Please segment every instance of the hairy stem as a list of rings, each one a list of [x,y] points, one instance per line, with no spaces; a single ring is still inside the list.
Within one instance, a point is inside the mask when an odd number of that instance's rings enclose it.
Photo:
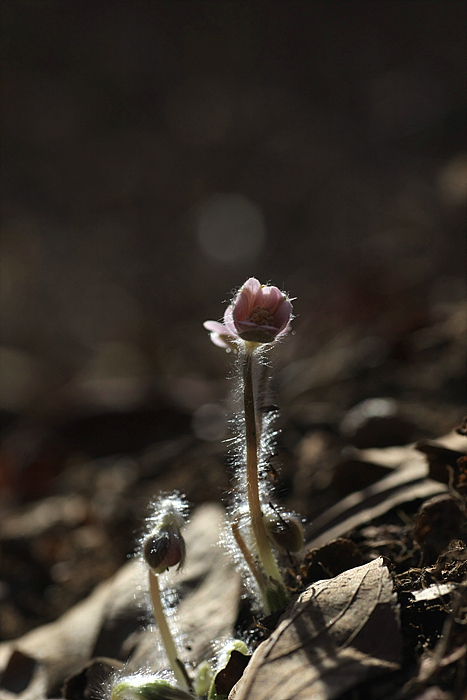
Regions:
[[[191,683],[184,665],[178,657],[174,640],[166,619],[161,600],[160,589],[158,575],[151,571],[149,573],[149,582],[151,598],[154,612],[154,617],[159,629],[164,646],[171,666],[178,684],[185,690],[191,691]]]
[[[244,411],[246,446],[246,465],[247,491],[252,528],[258,555],[267,577],[278,589],[283,591],[283,580],[269,543],[263,518],[259,495],[258,472],[258,438],[253,380],[254,344],[245,343],[245,353],[243,359],[244,405]]]

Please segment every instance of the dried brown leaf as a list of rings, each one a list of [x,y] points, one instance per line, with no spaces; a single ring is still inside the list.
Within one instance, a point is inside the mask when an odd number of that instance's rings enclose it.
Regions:
[[[412,447],[403,448],[387,448],[371,450],[375,461],[377,452],[381,453],[383,459],[389,454],[390,459],[399,456],[402,461],[399,467],[392,473],[375,483],[346,497],[315,519],[309,533],[308,549],[315,549],[332,540],[344,536],[353,529],[370,522],[374,519],[380,517],[397,506],[419,499],[425,499],[447,491],[447,486],[428,478],[428,467],[423,456]],[[362,455],[370,453],[370,450],[362,451]]]
[[[395,670],[399,667],[401,646],[396,599],[388,571],[380,558],[368,564],[347,571],[333,579],[319,582],[309,587],[299,598],[270,637],[258,647],[243,677],[229,697],[236,700],[327,700],[338,697],[346,690],[371,676]]]

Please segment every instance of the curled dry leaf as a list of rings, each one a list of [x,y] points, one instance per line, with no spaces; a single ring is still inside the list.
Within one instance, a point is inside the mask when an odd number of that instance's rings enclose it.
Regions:
[[[401,649],[397,603],[388,571],[380,558],[368,564],[347,571],[333,579],[319,582],[309,587],[298,599],[269,638],[258,647],[243,677],[229,696],[230,700],[328,700],[339,697],[343,692],[369,677],[399,669]]]

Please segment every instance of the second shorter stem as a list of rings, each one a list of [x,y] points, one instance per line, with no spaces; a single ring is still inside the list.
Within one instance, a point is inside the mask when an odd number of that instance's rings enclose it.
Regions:
[[[184,665],[178,657],[174,640],[166,619],[162,604],[160,590],[158,575],[149,570],[149,585],[155,620],[159,628],[161,636],[168,658],[176,679],[183,690],[191,691],[191,683]]]
[[[234,519],[231,525],[231,529],[236,542],[250,571],[255,579],[263,601],[263,605],[268,606],[266,592],[267,588],[264,574],[259,570],[257,565],[242,536],[240,526],[240,519],[237,515]]]

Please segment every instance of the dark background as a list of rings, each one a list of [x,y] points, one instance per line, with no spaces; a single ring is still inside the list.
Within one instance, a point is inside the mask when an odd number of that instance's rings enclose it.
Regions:
[[[392,445],[440,435],[458,424],[465,410],[465,264],[464,229],[467,176],[465,137],[465,3],[446,1],[202,2],[178,1],[10,2],[2,1],[2,172],[1,307],[2,437],[0,484],[0,588],[1,636],[10,638],[57,616],[118,568],[134,545],[134,534],[149,499],[160,489],[181,488],[192,502],[221,498],[230,485],[225,463],[230,357],[211,344],[201,322],[221,317],[232,292],[251,275],[279,286],[294,296],[295,332],[274,353],[277,402],[282,411],[280,496],[307,517],[381,475],[376,468],[360,474],[341,462],[341,450],[349,443],[359,447]],[[382,408],[387,420],[373,425],[368,417]],[[360,401],[379,397],[391,400],[368,407]]]
[[[2,326],[7,378],[2,407],[15,411],[58,411],[105,398],[91,382],[105,375],[129,378],[126,398],[123,382],[115,404],[141,400],[156,383],[170,394],[184,377],[203,380],[224,375],[225,358],[207,343],[201,321],[222,316],[224,299],[250,275],[274,283],[295,296],[297,338],[287,353],[304,358],[349,325],[389,341],[403,324],[419,323],[436,305],[458,300],[464,293],[463,227],[467,162],[464,137],[465,73],[465,4],[458,2],[219,2],[2,2],[3,155]]]

